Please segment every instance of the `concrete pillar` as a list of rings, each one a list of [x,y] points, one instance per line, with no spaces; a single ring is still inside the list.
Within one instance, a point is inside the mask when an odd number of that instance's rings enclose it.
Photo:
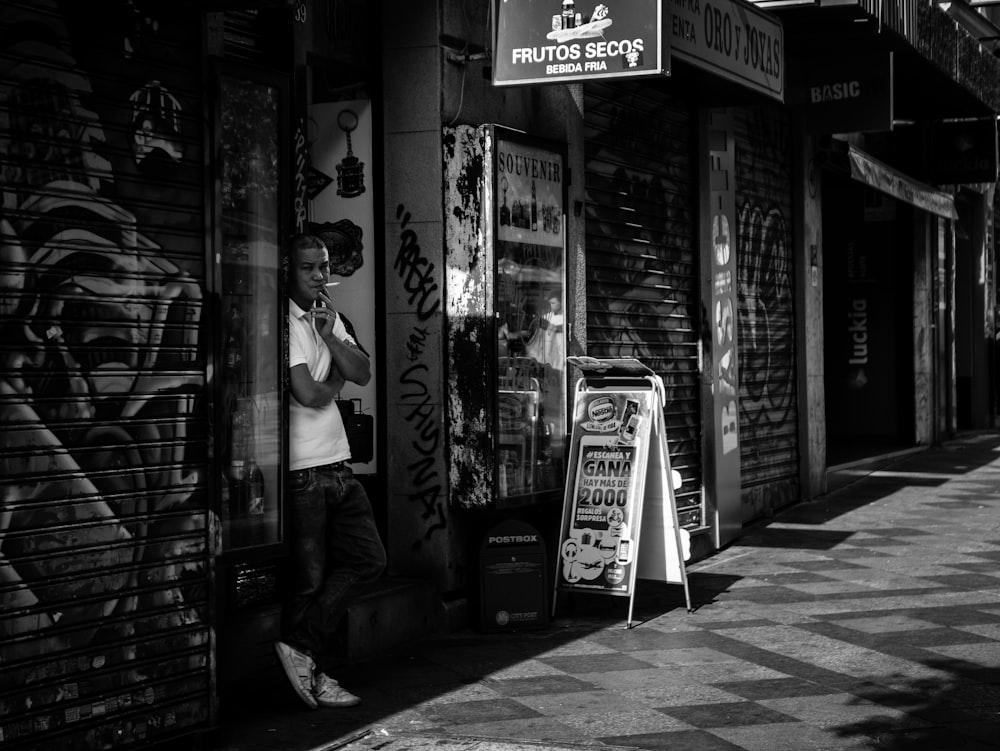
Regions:
[[[385,165],[383,174],[385,193],[384,215],[386,347],[387,473],[388,511],[387,533],[391,574],[430,577],[446,592],[460,587],[466,574],[459,550],[462,543],[448,506],[447,440],[444,425],[444,316],[445,272],[442,211],[442,160],[440,99],[442,55],[438,41],[440,24],[436,5],[398,0],[387,0],[382,4]]]
[[[913,257],[913,306],[914,442],[919,445],[930,445],[933,437],[932,409],[935,401],[933,397],[933,366],[932,362],[933,340],[931,297],[933,278],[931,271],[932,251],[933,244],[927,226],[928,220],[925,214],[917,212],[914,230]]]
[[[826,492],[826,438],[823,285],[822,183],[819,165],[815,162],[815,138],[796,129],[802,136],[795,148],[796,162],[794,166],[795,197],[799,209],[793,212],[799,219],[794,226],[797,313],[796,322],[799,409],[800,472],[801,494],[804,499],[810,499]]]

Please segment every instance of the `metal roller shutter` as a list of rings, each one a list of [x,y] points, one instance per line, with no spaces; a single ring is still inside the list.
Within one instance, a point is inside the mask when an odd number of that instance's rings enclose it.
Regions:
[[[616,82],[612,85],[586,84],[585,91],[586,233],[588,354],[599,357],[635,357],[660,374],[668,391],[665,418],[672,465],[685,480],[677,495],[679,520],[684,527],[702,527],[700,382],[698,366],[697,312],[699,308],[697,269],[695,176],[692,156],[695,152],[694,110],[688,104],[652,87]]]
[[[180,9],[141,12],[125,2],[97,12],[88,4],[33,0],[0,5],[0,167],[3,171],[0,276],[0,742],[3,748],[115,748],[175,737],[207,723],[211,705],[209,519],[207,492],[208,426],[204,411],[205,361],[201,324],[205,272],[200,23],[197,15]]]
[[[773,107],[735,109],[736,161],[736,199],[738,219],[738,245],[740,400],[741,473],[744,500],[752,517],[767,507],[776,508],[798,499],[798,453],[794,299],[793,224],[791,185],[791,130],[786,116]]]

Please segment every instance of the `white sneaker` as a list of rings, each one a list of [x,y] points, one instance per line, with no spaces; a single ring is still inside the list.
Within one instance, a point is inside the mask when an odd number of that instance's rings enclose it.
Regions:
[[[314,662],[310,656],[293,648],[284,642],[278,641],[275,645],[275,650],[282,666],[294,690],[301,700],[311,709],[317,709],[317,701],[312,694]]]
[[[361,699],[342,688],[337,681],[322,673],[316,673],[313,682],[313,696],[315,701],[319,706],[333,708],[353,707],[361,703]]]

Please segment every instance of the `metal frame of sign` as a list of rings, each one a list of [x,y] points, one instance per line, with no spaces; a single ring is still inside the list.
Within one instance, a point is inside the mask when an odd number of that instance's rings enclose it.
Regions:
[[[626,628],[632,627],[636,578],[683,584],[688,612],[691,606],[684,561],[689,555],[689,536],[678,524],[674,491],[678,475],[671,470],[663,417],[665,390],[662,379],[637,360],[570,357],[568,361],[585,373],[578,381],[574,400],[573,423],[554,584],[553,615],[559,591],[582,591],[630,598]]]

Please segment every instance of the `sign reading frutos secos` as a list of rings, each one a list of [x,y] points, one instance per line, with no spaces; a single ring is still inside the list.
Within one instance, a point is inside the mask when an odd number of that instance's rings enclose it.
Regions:
[[[669,49],[666,32],[666,20],[661,0],[610,0],[606,3],[570,0],[500,0],[493,71],[495,85],[514,85],[650,75],[665,75],[669,73]]]
[[[783,31],[779,21],[746,0],[607,0],[590,5],[591,0],[499,0],[499,7],[493,71],[495,85],[513,85],[669,75],[672,56],[782,102],[784,97],[784,64]]]

